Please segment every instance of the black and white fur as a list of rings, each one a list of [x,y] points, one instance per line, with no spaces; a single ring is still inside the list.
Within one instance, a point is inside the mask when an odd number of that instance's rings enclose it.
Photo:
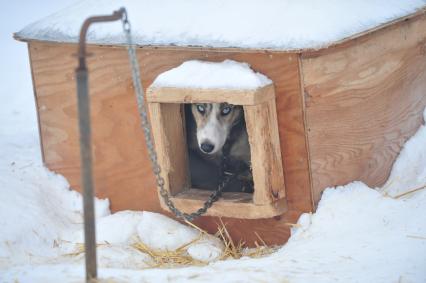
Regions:
[[[236,106],[225,103],[205,103],[201,104],[189,104],[185,106],[187,135],[192,186],[213,190],[217,188],[222,179],[222,169],[221,164],[225,146],[229,150],[228,157],[230,168],[250,183],[252,179],[250,165],[250,149],[244,117],[244,112],[242,106]],[[253,188],[247,185],[247,181],[243,181],[239,178],[231,183],[224,191],[241,191],[252,192]]]

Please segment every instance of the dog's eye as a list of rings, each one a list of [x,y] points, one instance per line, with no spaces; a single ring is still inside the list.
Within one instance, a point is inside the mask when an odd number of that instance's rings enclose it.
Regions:
[[[221,114],[225,116],[226,115],[227,115],[231,112],[232,108],[233,107],[227,106],[223,108],[221,112]]]
[[[199,104],[196,106],[199,113],[200,112],[202,114],[204,114],[206,109],[205,110],[205,106],[200,104]]]

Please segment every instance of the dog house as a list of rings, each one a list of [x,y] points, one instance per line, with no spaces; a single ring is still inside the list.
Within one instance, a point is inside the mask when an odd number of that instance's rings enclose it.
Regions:
[[[249,66],[228,60],[221,63],[199,62],[195,61],[185,63],[181,66],[165,73],[172,77],[172,82],[162,79],[166,84],[157,83],[158,79],[149,87],[146,98],[150,112],[154,141],[165,181],[165,186],[178,208],[187,213],[191,213],[202,207],[204,202],[211,193],[205,190],[193,188],[190,177],[185,126],[184,103],[220,103],[225,102],[235,105],[242,105],[244,113],[251,154],[251,163],[254,186],[254,194],[242,192],[224,192],[219,200],[207,211],[206,215],[232,217],[248,219],[265,218],[281,215],[286,211],[285,188],[279,140],[274,88],[272,82],[260,74],[250,74]],[[251,75],[255,79],[260,80],[261,85],[248,86],[239,84],[231,88],[225,86],[233,83],[241,75]],[[199,87],[211,75],[222,71],[232,78],[223,78],[208,84],[209,87]],[[173,83],[173,77],[179,76],[179,72],[183,72],[180,76],[187,82],[176,87]],[[193,73],[188,77],[188,69],[192,69]],[[231,68],[236,69],[234,72],[226,70]],[[210,66],[217,69],[210,70]],[[167,207],[161,202],[163,207]]]
[[[288,240],[290,224],[296,222],[301,213],[314,211],[324,188],[360,180],[373,187],[382,185],[386,180],[402,145],[419,127],[426,102],[426,16],[424,7],[410,4],[401,12],[392,11],[395,7],[389,4],[390,14],[357,28],[350,28],[345,24],[353,18],[342,16],[334,36],[318,36],[312,40],[298,41],[306,30],[286,25],[285,19],[298,12],[280,6],[264,8],[266,4],[258,2],[255,10],[249,2],[243,12],[265,14],[278,10],[287,14],[260,18],[257,24],[269,31],[264,34],[253,26],[252,36],[244,36],[249,31],[243,18],[230,20],[228,28],[220,30],[221,26],[207,30],[206,22],[220,15],[211,7],[210,14],[200,5],[175,16],[171,11],[176,8],[129,0],[124,3],[129,13],[130,21],[135,20],[133,28],[143,85],[146,89],[155,142],[162,163],[171,165],[166,170],[169,189],[178,207],[186,211],[195,210],[206,196],[188,188],[185,155],[180,149],[184,143],[180,103],[202,101],[232,102],[244,106],[251,147],[252,156],[255,187],[253,196],[227,195],[212,207],[208,215],[195,220],[195,224],[211,232],[217,230],[217,216],[221,216],[233,238],[251,244],[260,236],[267,244],[279,244]],[[93,132],[94,173],[97,197],[110,199],[112,211],[131,209],[169,213],[161,205],[139,121],[127,54],[119,24],[109,24],[107,28],[95,28],[89,33],[90,53],[88,60]],[[75,5],[30,26],[15,34],[15,38],[28,44],[38,117],[43,159],[48,168],[65,176],[75,190],[80,190],[80,168],[75,77],[77,38],[79,26],[88,15],[109,13],[119,7],[87,1]],[[227,60],[248,63],[254,71],[265,74],[273,83],[259,89],[229,91],[221,89],[200,90],[155,88],[152,84],[157,77],[189,60],[220,62]],[[313,28],[325,25],[329,17],[345,13],[349,7],[342,4],[329,12],[325,7],[306,23]],[[148,16],[149,22],[134,19],[140,10],[143,16],[163,10],[171,17],[165,20]],[[235,3],[225,4],[219,19],[226,23]],[[190,17],[203,31],[177,24]],[[364,9],[375,8],[371,1]]]

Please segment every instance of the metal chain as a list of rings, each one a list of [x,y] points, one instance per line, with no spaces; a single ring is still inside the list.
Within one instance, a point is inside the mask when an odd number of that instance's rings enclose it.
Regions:
[[[216,190],[212,193],[201,208],[194,212],[189,214],[181,211],[177,208],[172,201],[168,192],[164,187],[165,183],[164,179],[161,175],[161,168],[158,161],[151,134],[151,126],[148,118],[144,100],[144,93],[141,81],[140,70],[138,60],[137,61],[135,46],[132,41],[131,32],[131,26],[125,13],[122,20],[123,24],[123,29],[126,36],[128,53],[131,66],[133,81],[142,128],[144,132],[144,136],[152,166],[153,171],[156,178],[157,185],[159,192],[168,208],[178,217],[187,221],[192,221],[196,218],[206,213],[213,203],[218,200],[225,186],[230,182],[231,178],[229,175],[225,175],[223,180]]]

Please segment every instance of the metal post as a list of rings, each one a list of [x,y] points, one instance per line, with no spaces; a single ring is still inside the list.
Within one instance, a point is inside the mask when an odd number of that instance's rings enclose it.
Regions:
[[[86,281],[89,281],[93,278],[97,278],[96,255],[96,244],[95,223],[94,200],[94,194],[92,172],[91,138],[90,115],[90,100],[88,94],[88,76],[87,69],[76,69],[77,84],[78,106],[80,137],[81,172],[81,178],[83,190],[84,227],[86,275]]]
[[[95,216],[94,203],[94,189],[92,173],[91,129],[90,116],[90,104],[88,82],[88,73],[86,65],[86,36],[88,28],[92,23],[112,21],[122,19],[126,12],[124,8],[119,9],[121,10],[115,11],[112,15],[102,16],[96,16],[86,19],[82,26],[80,33],[79,48],[78,59],[79,57],[79,65],[76,71],[77,87],[78,107],[80,138],[81,170],[81,182],[83,190],[84,227],[86,276],[86,282],[94,282],[97,277],[96,250]]]

